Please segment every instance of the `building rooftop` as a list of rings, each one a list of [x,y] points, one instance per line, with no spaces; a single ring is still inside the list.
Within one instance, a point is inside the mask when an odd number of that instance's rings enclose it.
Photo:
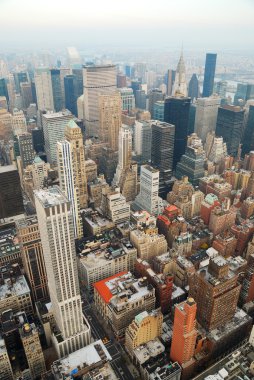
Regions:
[[[15,165],[7,165],[5,166],[0,166],[0,174],[9,172],[13,171],[17,171],[17,167],[16,169]]]
[[[181,369],[180,365],[176,362],[172,363],[171,362],[166,364],[163,367],[159,366],[158,365],[154,372],[150,373],[149,378],[149,380],[164,380],[168,379],[168,377],[173,375],[173,374],[177,375],[175,374],[181,373]]]
[[[2,230],[0,230],[0,259],[4,257],[4,256],[8,256],[12,254],[19,253],[20,253],[20,247],[19,242],[17,237],[16,228],[12,227],[9,227]]]
[[[62,192],[58,186],[52,186],[45,190],[43,189],[33,191],[35,195],[40,202],[43,206],[45,208],[47,208],[62,204],[64,204],[68,201],[66,197]]]
[[[140,365],[142,365],[146,362],[151,358],[153,358],[161,354],[165,351],[165,349],[164,345],[160,342],[159,337],[155,339],[150,341],[145,344],[139,346],[135,349],[133,353]]]
[[[71,376],[77,373],[81,370],[85,368],[100,362],[104,360],[108,361],[112,360],[111,356],[104,345],[101,340],[97,340],[99,341],[94,342],[89,345],[78,350],[70,354],[69,355],[54,362],[52,366],[52,371],[54,375],[58,376],[62,375],[64,377],[55,377],[58,378],[66,378],[67,376]]]
[[[11,278],[3,279],[2,282],[3,282],[0,286],[0,300],[2,300],[5,298],[13,296],[21,296],[30,293],[30,289],[24,275],[22,275],[15,278]]]
[[[58,112],[52,112],[50,111],[45,114],[44,114],[41,116],[49,121],[51,120],[49,119],[62,118],[60,117],[73,116],[74,119],[74,117],[70,111],[66,109],[65,110]]]

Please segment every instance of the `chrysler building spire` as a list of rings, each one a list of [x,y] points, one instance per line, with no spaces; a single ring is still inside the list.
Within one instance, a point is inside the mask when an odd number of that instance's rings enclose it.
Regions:
[[[185,65],[183,57],[183,51],[181,51],[181,55],[177,66],[176,72],[175,79],[172,92],[172,96],[187,96],[187,89],[186,78]]]

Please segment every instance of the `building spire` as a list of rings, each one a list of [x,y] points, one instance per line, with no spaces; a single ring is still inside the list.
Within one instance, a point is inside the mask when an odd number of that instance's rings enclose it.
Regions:
[[[187,96],[187,91],[186,76],[185,65],[183,55],[183,44],[182,46],[181,53],[179,61],[177,66],[175,80],[172,92],[172,96]]]

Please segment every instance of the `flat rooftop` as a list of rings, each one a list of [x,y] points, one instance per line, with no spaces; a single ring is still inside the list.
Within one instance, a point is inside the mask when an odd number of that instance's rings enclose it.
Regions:
[[[108,361],[112,360],[111,356],[104,345],[101,340],[97,340],[99,341],[94,342],[89,345],[78,350],[70,354],[69,355],[54,362],[52,366],[52,372],[55,374],[59,373],[60,374],[64,374],[65,376],[74,374],[79,371],[78,366],[82,369],[88,367],[101,361],[105,359]]]
[[[0,166],[0,174],[9,172],[13,171],[17,171],[17,169],[15,165],[8,165],[4,166]]]
[[[26,295],[24,294],[30,293],[30,289],[24,275],[22,275],[17,277],[12,281],[10,278],[4,279],[4,284],[0,286],[0,300],[2,300],[8,297]]]
[[[62,204],[64,204],[69,201],[68,200],[64,194],[63,194],[58,186],[52,186],[54,187],[50,187],[46,190],[42,189],[34,191],[35,196],[40,202],[43,206],[44,208],[48,208],[54,206]]]
[[[19,253],[20,251],[20,247],[19,242],[17,237],[16,228],[12,227],[11,227],[1,230],[0,229],[0,259],[2,258],[1,257],[8,256],[12,254]]]
[[[65,117],[69,117],[70,119],[70,115],[73,119],[75,118],[69,110],[62,110],[64,111],[56,112],[49,112],[45,114],[42,115],[42,117],[48,120],[58,118]]]
[[[161,354],[165,351],[165,349],[164,345],[160,342],[159,337],[155,339],[150,341],[145,344],[138,346],[134,351],[134,355],[139,363],[141,365],[148,361],[151,358],[153,358]]]

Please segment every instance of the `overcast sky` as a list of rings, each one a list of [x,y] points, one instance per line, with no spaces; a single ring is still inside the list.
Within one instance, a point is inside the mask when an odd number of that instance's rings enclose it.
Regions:
[[[123,44],[127,46],[176,47],[183,43],[185,48],[247,49],[254,50],[254,0],[0,0],[0,44],[3,48],[10,47],[35,47],[39,48],[74,45],[80,48],[90,45],[101,45],[114,46]]]

